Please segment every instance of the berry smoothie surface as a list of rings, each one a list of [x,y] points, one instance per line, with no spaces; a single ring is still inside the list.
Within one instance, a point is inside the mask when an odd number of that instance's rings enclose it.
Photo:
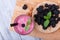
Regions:
[[[22,34],[24,35],[29,33],[33,30],[34,26],[34,22],[31,18],[30,16],[26,15],[21,15],[17,17],[16,18],[14,21],[14,23],[18,23],[19,24],[14,27],[14,28],[17,33]]]

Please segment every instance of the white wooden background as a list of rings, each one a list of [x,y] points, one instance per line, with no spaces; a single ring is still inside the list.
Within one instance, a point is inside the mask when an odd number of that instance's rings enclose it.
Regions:
[[[25,40],[40,40],[40,39],[28,36],[26,36],[20,35],[15,32],[10,31],[9,29],[11,18],[13,14],[14,9],[16,2],[16,0],[0,0],[0,40],[22,40],[20,39]]]

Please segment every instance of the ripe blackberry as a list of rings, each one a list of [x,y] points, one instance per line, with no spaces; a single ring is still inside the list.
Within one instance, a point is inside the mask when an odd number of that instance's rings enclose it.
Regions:
[[[46,3],[45,6],[46,7],[50,6]]]
[[[58,20],[56,20],[56,25],[58,22]]]
[[[53,21],[57,18],[52,17],[51,17],[50,21]]]
[[[44,14],[42,12],[39,16],[40,18],[44,18]]]
[[[25,24],[21,24],[22,27],[25,27]]]
[[[59,6],[54,4],[51,6],[55,8],[55,9],[59,9]]]
[[[36,13],[39,15],[42,13],[38,12]]]
[[[54,28],[56,25],[57,24],[53,24],[52,27]]]
[[[59,6],[57,4],[56,9],[59,9]]]
[[[57,21],[60,21],[60,17],[58,17]]]
[[[42,19],[37,19],[38,26],[39,24],[40,26],[41,22],[40,20]]]
[[[38,26],[39,25],[42,23],[38,22]]]
[[[43,6],[39,6],[36,10],[41,13],[43,10]]]
[[[60,14],[53,14],[54,19],[55,18],[56,18],[60,17],[58,15]]]
[[[49,4],[48,9],[51,10],[52,6],[52,5]]]
[[[59,14],[59,10],[54,10],[53,13],[55,14]]]
[[[52,21],[51,22],[52,27],[55,27],[56,25],[56,20]]]
[[[37,19],[35,17],[34,21],[37,22]]]
[[[43,15],[47,15],[47,14],[49,11],[49,9],[44,9],[43,11]]]
[[[51,11],[55,10],[55,5],[54,4],[50,6],[52,7],[50,9]]]
[[[37,18],[38,17],[36,13],[34,16],[34,18]]]
[[[25,11],[27,9],[27,5],[25,3],[24,6],[22,7]]]
[[[54,10],[58,9],[57,8],[55,4],[53,4],[51,9]]]
[[[49,27],[44,27],[43,25],[43,29],[45,30]]]
[[[42,19],[40,21],[42,25],[44,23],[44,19],[40,18]]]

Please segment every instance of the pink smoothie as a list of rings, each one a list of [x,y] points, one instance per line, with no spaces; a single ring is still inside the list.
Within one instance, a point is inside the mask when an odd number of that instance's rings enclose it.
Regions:
[[[14,27],[14,28],[17,33],[22,34],[24,35],[29,33],[33,30],[34,26],[34,22],[31,18],[30,16],[25,15],[21,15],[17,17],[16,18],[14,21],[14,23],[18,23],[19,24]],[[27,23],[27,22],[30,18],[31,22],[28,30],[26,32],[25,27],[23,27],[20,25],[25,24],[26,27]]]

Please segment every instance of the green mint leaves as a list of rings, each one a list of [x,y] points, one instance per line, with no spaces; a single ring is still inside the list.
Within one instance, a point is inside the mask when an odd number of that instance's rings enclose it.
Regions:
[[[30,25],[31,21],[30,18],[27,23],[27,25]]]
[[[52,15],[52,12],[50,12],[52,11],[48,12],[47,17],[50,19]]]
[[[45,20],[47,21],[44,21],[44,27],[47,27],[50,21],[49,20]]]
[[[52,13],[50,12],[48,12],[47,16],[44,16],[44,19],[50,19],[52,15]]]
[[[27,22],[27,26],[26,24],[25,29],[26,31],[29,30],[31,21],[30,18]]]
[[[26,31],[29,30],[29,26],[31,25],[27,25],[26,27],[25,25],[25,29]]]
[[[47,27],[48,26],[50,22],[49,19],[50,19],[52,15],[51,11],[49,12],[48,12],[47,16],[44,16],[44,19],[46,19],[46,21],[44,21],[44,27]]]

